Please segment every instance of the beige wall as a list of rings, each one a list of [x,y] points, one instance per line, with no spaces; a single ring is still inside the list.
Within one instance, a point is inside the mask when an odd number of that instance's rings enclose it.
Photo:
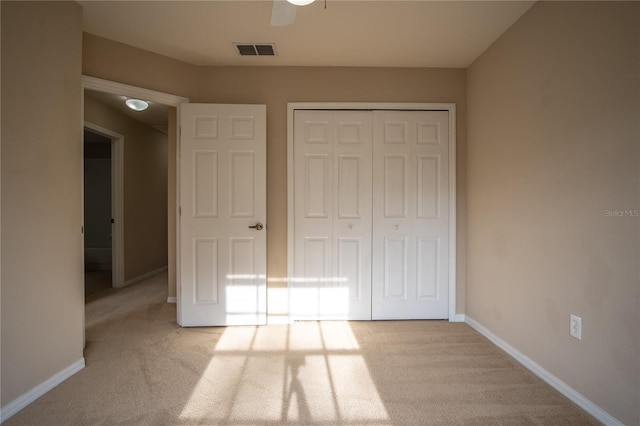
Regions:
[[[538,2],[468,69],[468,249],[466,309],[467,314],[625,424],[640,424],[639,217],[607,217],[607,210],[640,210],[639,181],[639,76],[640,2]],[[569,313],[583,317],[582,342],[569,336]]]
[[[163,267],[167,266],[167,161],[168,139],[166,135],[129,117],[85,94],[84,111],[84,120],[123,135],[124,139],[124,260],[125,282]]]
[[[1,406],[7,404],[60,371],[82,359],[84,315],[81,219],[81,52],[82,33],[81,8],[75,3],[46,2],[42,3],[1,2],[2,77],[1,216],[2,288],[1,325]]]
[[[458,313],[464,313],[466,229],[466,171],[466,72],[461,69],[346,68],[258,67],[197,67],[185,64],[180,65],[165,57],[90,35],[85,33],[83,74],[188,97],[193,102],[222,103],[254,103],[267,105],[267,211],[269,228],[268,243],[268,278],[281,278],[287,276],[286,173],[286,102],[452,102],[457,104],[457,200],[458,290],[457,295]],[[168,296],[175,296],[175,289],[170,286]],[[155,74],[146,79],[153,69]]]
[[[195,77],[198,67],[173,59],[90,34],[84,32],[83,40],[82,70],[85,75],[128,84],[144,88],[186,97],[194,96],[198,91],[198,82]]]

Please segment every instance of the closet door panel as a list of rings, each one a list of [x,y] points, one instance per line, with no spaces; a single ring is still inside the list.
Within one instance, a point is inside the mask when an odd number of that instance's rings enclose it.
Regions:
[[[443,111],[373,111],[374,146],[373,153],[373,168],[381,172],[373,174],[373,216],[372,319],[443,319],[448,317],[448,117],[448,113]]]
[[[296,111],[294,118],[294,207],[295,211],[294,262],[294,276],[290,285],[290,313],[294,319],[371,319],[371,191],[372,125],[371,112],[349,111]]]

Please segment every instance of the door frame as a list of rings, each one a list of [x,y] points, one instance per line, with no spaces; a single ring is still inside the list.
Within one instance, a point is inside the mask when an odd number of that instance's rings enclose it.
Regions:
[[[124,287],[124,221],[124,211],[123,160],[124,136],[90,122],[84,121],[83,127],[95,133],[110,139],[111,153],[111,216],[114,220],[111,246],[112,254],[112,288],[119,288]],[[84,196],[83,198],[83,210],[84,208]]]
[[[176,241],[179,241],[180,236],[179,219],[179,172],[179,158],[180,140],[179,136],[180,132],[179,125],[180,120],[179,109],[180,104],[189,102],[189,98],[179,96],[126,84],[98,78],[90,76],[82,75],[82,82],[81,105],[81,122],[84,126],[84,95],[85,89],[98,91],[130,97],[139,98],[169,106],[176,108],[176,155],[174,159],[169,158],[168,160],[173,162],[176,169],[176,181],[174,186],[174,190],[176,195],[176,203],[169,212],[170,218],[173,211],[173,222],[176,232]],[[176,258],[175,263],[176,277],[180,277],[180,255],[179,248],[176,248]],[[176,303],[176,297],[167,297],[167,303]],[[178,292],[180,283],[176,280],[176,292]],[[81,190],[81,194],[83,197],[84,187],[82,183]],[[81,149],[81,161],[83,161],[84,154]],[[81,243],[84,247],[84,236]],[[84,216],[84,211],[81,212],[83,218]],[[84,203],[82,203],[82,209],[84,209]],[[82,260],[84,263],[84,255]]]
[[[293,184],[294,178],[294,114],[295,110],[379,110],[418,111],[448,111],[449,115],[449,233],[449,271],[448,318],[450,322],[462,322],[464,315],[457,315],[456,290],[456,267],[457,263],[456,250],[456,103],[356,103],[334,102],[295,102],[287,104],[287,241],[287,265],[288,289],[293,277],[294,234],[295,230],[294,223],[294,188]]]

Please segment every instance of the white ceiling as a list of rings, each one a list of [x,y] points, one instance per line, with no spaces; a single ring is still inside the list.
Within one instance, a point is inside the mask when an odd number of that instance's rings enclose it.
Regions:
[[[311,5],[298,8],[296,22],[291,26],[275,27],[270,25],[272,0],[252,1],[246,0],[170,1],[78,1],[84,8],[84,31],[93,34],[164,55],[196,65],[223,66],[230,65],[412,67],[443,67],[466,68],[525,12],[533,5],[533,1],[474,1],[326,0],[317,0]],[[262,43],[276,43],[277,57],[240,57],[235,50],[233,42]]]

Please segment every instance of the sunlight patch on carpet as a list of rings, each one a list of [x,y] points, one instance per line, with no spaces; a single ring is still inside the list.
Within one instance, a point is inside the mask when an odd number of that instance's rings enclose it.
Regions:
[[[186,423],[195,423],[205,419],[226,423],[243,424],[292,422],[306,424],[331,424],[335,423],[384,424],[389,423],[389,417],[349,323],[341,322],[305,322],[264,327],[227,327],[218,341],[212,357],[180,414],[180,420]]]

